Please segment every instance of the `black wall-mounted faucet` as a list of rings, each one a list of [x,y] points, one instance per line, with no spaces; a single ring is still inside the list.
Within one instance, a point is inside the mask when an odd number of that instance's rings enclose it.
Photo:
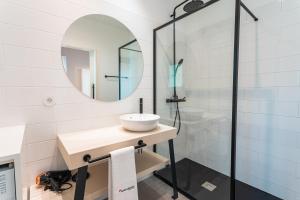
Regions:
[[[143,112],[143,98],[140,98],[139,101],[139,111],[141,115]]]

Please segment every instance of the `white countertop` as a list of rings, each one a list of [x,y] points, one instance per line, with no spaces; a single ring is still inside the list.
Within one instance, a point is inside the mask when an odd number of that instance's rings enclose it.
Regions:
[[[20,126],[4,127],[0,128],[0,160],[6,159],[11,159],[12,156],[18,155],[21,153],[24,135],[25,129],[25,125],[18,125]]]

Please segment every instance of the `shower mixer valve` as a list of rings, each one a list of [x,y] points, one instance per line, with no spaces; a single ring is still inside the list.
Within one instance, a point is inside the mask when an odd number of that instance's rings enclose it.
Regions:
[[[166,99],[166,103],[175,103],[182,102],[186,102],[186,97],[182,98],[178,98],[178,96],[174,96],[176,97],[168,98]]]

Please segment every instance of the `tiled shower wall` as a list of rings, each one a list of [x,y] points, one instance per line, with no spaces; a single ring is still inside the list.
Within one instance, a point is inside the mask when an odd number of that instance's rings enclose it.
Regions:
[[[27,124],[25,140],[25,168],[24,173],[27,179],[26,184],[33,184],[35,176],[42,171],[60,169],[65,167],[56,145],[56,134],[85,129],[102,127],[118,123],[118,114],[138,111],[138,98],[142,96],[145,100],[145,112],[152,112],[152,34],[153,28],[161,24],[169,19],[169,11],[173,6],[173,1],[147,0],[48,0],[44,1],[36,0],[0,0],[0,126],[20,124]],[[87,99],[76,90],[69,81],[63,70],[60,58],[60,48],[64,32],[73,21],[82,16],[96,13],[111,16],[122,22],[131,30],[138,40],[143,52],[145,65],[143,78],[136,92],[128,99],[115,103],[100,103]],[[47,97],[52,97],[57,105],[51,107],[44,106],[43,102]]]
[[[259,18],[258,23],[253,23],[252,19],[242,11],[242,16],[240,58],[240,85],[238,125],[237,172],[237,177],[241,180],[287,200],[300,200],[300,114],[299,110],[300,100],[300,0],[266,0],[262,1],[244,0],[245,4],[252,9]]]

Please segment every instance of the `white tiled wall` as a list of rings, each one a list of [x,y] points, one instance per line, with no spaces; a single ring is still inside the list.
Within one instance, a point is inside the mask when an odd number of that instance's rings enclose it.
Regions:
[[[145,97],[145,112],[152,112],[152,38],[153,28],[161,24],[169,19],[169,11],[174,1],[146,0],[47,0],[43,1],[37,0],[0,0],[0,126],[13,125],[23,123],[27,124],[25,140],[26,160],[26,184],[33,184],[34,177],[39,173],[46,170],[64,168],[65,166],[56,147],[56,134],[84,129],[102,127],[118,123],[118,114],[138,111],[138,97]],[[111,16],[117,19],[129,27],[140,43],[143,52],[145,66],[143,79],[137,91],[130,98],[116,103],[102,103],[91,101],[79,93],[71,84],[64,73],[60,59],[60,47],[64,32],[74,20],[84,15],[97,13]],[[45,107],[42,102],[48,97],[52,97],[57,104],[53,107]]]
[[[299,174],[300,152],[300,115],[299,111],[300,103],[300,41],[299,37],[300,31],[300,0],[266,0],[260,1],[244,0],[244,3],[248,5],[259,18],[258,23],[253,23],[250,17],[243,11],[242,16],[240,58],[240,85],[238,126],[237,171],[237,177],[241,180],[270,193],[287,200],[300,200],[300,183]]]

